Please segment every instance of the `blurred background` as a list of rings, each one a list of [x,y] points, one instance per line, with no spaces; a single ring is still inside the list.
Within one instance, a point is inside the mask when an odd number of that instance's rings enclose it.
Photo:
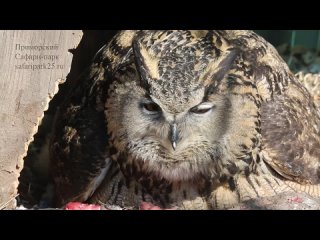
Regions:
[[[310,73],[320,73],[320,30],[255,30],[255,32],[263,37],[273,45],[275,46],[280,54],[283,58],[288,64],[291,70],[295,73],[299,72]]]

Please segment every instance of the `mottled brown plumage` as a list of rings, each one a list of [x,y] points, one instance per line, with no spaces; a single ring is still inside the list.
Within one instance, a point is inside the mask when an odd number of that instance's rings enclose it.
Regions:
[[[63,205],[69,201],[84,201],[99,202],[135,208],[144,200],[165,208],[176,207],[183,209],[204,209],[227,208],[247,199],[274,195],[286,191],[304,191],[319,198],[320,115],[309,93],[296,79],[273,47],[263,39],[251,31],[122,31],[110,43],[100,50],[88,71],[84,73],[79,85],[61,107],[56,120],[54,137],[51,142],[51,167],[56,189],[57,205]]]

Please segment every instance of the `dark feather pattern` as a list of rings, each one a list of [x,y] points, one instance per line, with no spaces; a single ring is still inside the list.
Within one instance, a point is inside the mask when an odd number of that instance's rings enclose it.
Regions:
[[[271,196],[286,191],[302,191],[320,198],[319,176],[320,136],[319,131],[320,115],[309,93],[296,79],[273,47],[263,39],[251,31],[122,31],[98,53],[93,63],[78,82],[77,88],[69,94],[56,119],[54,136],[51,142],[51,168],[56,190],[57,206],[76,200],[119,205],[123,207],[137,208],[143,200],[165,208],[176,207],[183,209],[205,209],[226,208],[252,198]],[[148,102],[157,108],[145,107]],[[172,140],[177,145],[173,149]]]

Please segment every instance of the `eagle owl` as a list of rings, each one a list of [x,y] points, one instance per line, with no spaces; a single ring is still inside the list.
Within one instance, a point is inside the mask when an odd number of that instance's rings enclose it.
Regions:
[[[193,209],[223,209],[249,199],[274,195],[287,191],[303,191],[320,198],[320,115],[309,93],[292,74],[273,46],[252,31],[184,31],[121,31],[98,52],[90,67],[82,75],[77,86],[68,96],[57,114],[50,146],[51,173],[54,181],[56,204],[61,207],[70,201],[87,201],[95,203],[115,204],[124,207],[137,208],[143,200],[164,208]]]

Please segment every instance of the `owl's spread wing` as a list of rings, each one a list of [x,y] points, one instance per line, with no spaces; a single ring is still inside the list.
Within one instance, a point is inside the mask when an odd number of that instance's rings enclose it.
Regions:
[[[261,129],[263,145],[263,150],[265,154],[265,160],[272,168],[286,179],[293,180],[303,184],[315,184],[320,183],[320,123],[319,112],[316,108],[308,92],[301,86],[294,81],[283,94],[274,96],[273,100],[263,103],[261,109]]]

